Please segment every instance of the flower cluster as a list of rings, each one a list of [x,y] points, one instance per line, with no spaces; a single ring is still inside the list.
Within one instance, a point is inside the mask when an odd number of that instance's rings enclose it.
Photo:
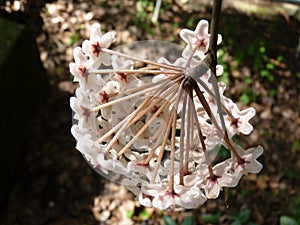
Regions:
[[[202,204],[208,199],[217,198],[223,187],[235,187],[244,174],[261,172],[262,166],[257,160],[264,150],[259,146],[245,150],[233,141],[233,136],[240,133],[249,134],[253,129],[249,121],[255,114],[255,108],[249,108],[241,111],[232,100],[224,96],[225,84],[221,82],[217,82],[216,77],[222,74],[223,70],[222,66],[218,66],[214,75],[204,61],[209,45],[208,21],[201,20],[194,31],[186,29],[181,30],[180,36],[187,44],[182,53],[173,63],[162,57],[153,61],[130,55],[109,48],[114,39],[114,35],[109,32],[102,35],[99,24],[95,24],[91,27],[90,39],[83,42],[82,46],[74,49],[74,62],[70,63],[70,71],[79,84],[74,97],[70,99],[74,122],[71,131],[77,142],[76,148],[81,152],[93,168],[106,178],[123,184],[136,195],[140,203],[147,207],[155,207],[160,209],[195,208]],[[229,154],[227,158],[220,157],[218,153],[220,148],[226,148]],[[222,41],[222,35],[218,35],[218,44]]]

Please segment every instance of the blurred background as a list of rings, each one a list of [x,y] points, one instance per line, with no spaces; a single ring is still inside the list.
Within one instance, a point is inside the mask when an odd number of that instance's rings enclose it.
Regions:
[[[266,150],[259,160],[265,166],[260,174],[244,176],[237,188],[228,190],[228,206],[225,201],[225,192],[216,200],[210,200],[198,209],[175,212],[145,208],[135,201],[134,196],[123,187],[105,180],[92,170],[75,148],[75,142],[70,133],[72,114],[69,104],[69,99],[74,93],[75,87],[67,65],[72,61],[72,49],[88,37],[90,26],[95,22],[100,22],[102,31],[112,31],[117,35],[112,47],[141,40],[162,40],[184,45],[178,35],[181,28],[194,29],[201,18],[210,20],[212,0],[162,0],[157,20],[153,17],[156,1],[144,0],[129,1],[113,0],[72,1],[60,0],[47,1],[31,0],[10,1],[0,0],[0,97],[2,102],[0,107],[1,150],[1,202],[0,225],[49,225],[140,224],[144,225],[243,224],[266,224],[295,225],[300,224],[300,79],[300,16],[299,1],[235,0],[224,0],[219,33],[223,35],[223,42],[218,50],[219,64],[224,65],[224,73],[220,79],[227,84],[226,95],[237,101],[240,108],[252,106],[257,110],[257,115],[251,120],[254,130],[249,136],[242,136],[237,140],[245,147],[261,144]]]

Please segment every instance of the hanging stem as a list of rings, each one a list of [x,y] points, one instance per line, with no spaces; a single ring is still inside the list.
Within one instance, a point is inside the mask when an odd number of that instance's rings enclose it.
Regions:
[[[221,125],[225,133],[225,137],[227,134],[227,132],[223,115],[223,110],[221,102],[221,99],[219,91],[218,84],[216,76],[217,56],[217,49],[218,33],[218,29],[220,17],[221,8],[222,4],[222,0],[214,0],[213,3],[213,8],[211,21],[210,34],[209,45],[207,53],[207,57],[204,59],[211,70],[212,74],[211,75],[211,81],[215,94],[218,110],[221,122]]]
[[[213,5],[211,21],[210,26],[210,34],[209,45],[207,53],[207,58],[206,56],[205,60],[207,64],[210,68],[214,75],[216,75],[217,55],[217,47],[218,33],[218,29],[220,17],[221,8],[222,4],[222,0],[213,0]]]

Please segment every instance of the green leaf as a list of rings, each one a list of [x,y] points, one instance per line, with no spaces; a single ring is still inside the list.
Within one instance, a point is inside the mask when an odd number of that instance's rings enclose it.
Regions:
[[[292,151],[297,151],[295,150],[300,149],[300,141],[296,140],[293,142],[292,149]],[[300,201],[299,202],[299,207],[300,205]],[[300,197],[298,198],[300,199]]]
[[[266,52],[266,47],[262,46],[259,48],[259,52],[262,54]]]
[[[267,70],[261,70],[260,73],[261,77],[266,77],[270,76],[270,72]]]
[[[251,211],[249,210],[244,210],[239,213],[239,218],[241,222],[242,223],[243,223],[247,222],[250,218]]]
[[[190,216],[185,217],[184,221],[183,221],[182,225],[193,225],[195,221],[195,218],[194,217],[190,215]]]
[[[134,211],[133,210],[129,210],[127,211],[126,212],[126,218],[130,219],[134,214]]]
[[[268,70],[272,70],[276,67],[271,63],[267,63],[266,66],[266,67]]]
[[[220,216],[220,212],[219,212],[215,214],[205,213],[201,215],[202,219],[205,223],[211,223],[215,224],[219,222]]]
[[[232,225],[242,225],[241,221],[238,219],[234,220],[231,224]]]
[[[244,92],[244,94],[243,92],[239,99],[244,105],[248,105],[246,104],[250,103],[251,100],[248,94]]]
[[[277,90],[272,89],[269,91],[269,95],[273,97],[275,97],[277,94]]]
[[[245,83],[250,84],[252,83],[252,78],[251,77],[247,77],[246,79],[245,77]]]
[[[149,214],[150,213],[145,210],[144,210],[140,212],[138,217],[144,220],[146,220],[150,218],[152,216]]]
[[[259,225],[257,223],[253,222],[251,222],[251,221],[246,224],[248,225]]]
[[[283,56],[278,56],[277,59],[278,62],[282,62],[284,60]]]
[[[165,216],[167,215],[163,216],[163,219],[164,225],[177,225],[177,223],[169,216]]]
[[[286,216],[284,215],[280,217],[280,225],[299,225],[292,217]]]

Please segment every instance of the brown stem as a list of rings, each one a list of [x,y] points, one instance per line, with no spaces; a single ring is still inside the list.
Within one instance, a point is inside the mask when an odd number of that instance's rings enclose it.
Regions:
[[[217,81],[216,76],[217,54],[218,29],[220,17],[221,8],[222,4],[222,0],[214,0],[213,2],[212,19],[211,17],[210,34],[209,45],[206,58],[204,60],[210,69],[212,73],[211,78],[211,82],[214,90],[220,117],[221,121],[222,128],[226,131],[225,124],[223,116],[223,112],[219,90]]]
[[[184,173],[184,167],[183,169],[184,163],[184,151],[186,146],[185,145],[185,133],[186,125],[185,127],[186,120],[186,116],[187,100],[188,96],[185,90],[184,92],[184,96],[182,105],[183,105],[182,111],[181,114],[180,134],[180,157],[179,155],[180,161],[180,185],[183,185],[183,179],[185,174]],[[187,148],[186,150],[188,151]]]
[[[171,116],[167,118],[166,127],[165,133],[163,141],[161,145],[161,147],[159,155],[157,159],[156,166],[154,170],[153,174],[151,178],[151,182],[149,183],[154,183],[160,166],[161,164],[162,159],[164,155],[165,149],[166,146],[169,139],[168,138],[169,135],[171,130],[172,124],[172,117],[173,113],[176,113],[176,110],[173,108],[171,111]],[[175,112],[173,112],[174,110]]]
[[[212,19],[211,17],[210,34],[209,45],[207,53],[207,56],[205,60],[207,64],[210,68],[214,75],[215,73],[216,75],[217,56],[217,48],[218,32],[218,28],[220,16],[222,1],[223,0],[214,0],[213,2]]]

